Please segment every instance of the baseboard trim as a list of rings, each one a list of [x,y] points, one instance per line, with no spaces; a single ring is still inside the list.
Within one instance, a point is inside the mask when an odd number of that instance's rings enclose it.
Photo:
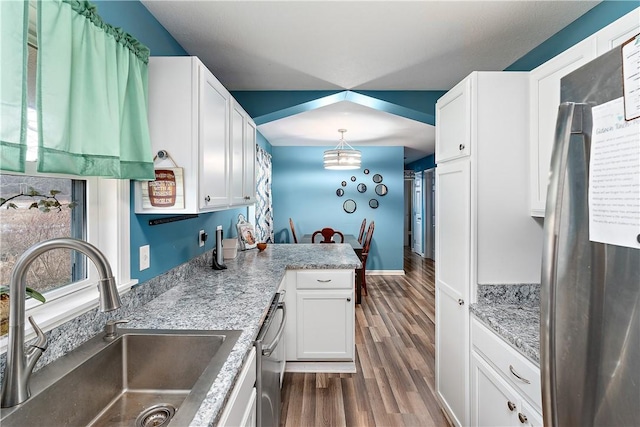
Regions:
[[[366,270],[366,275],[405,275],[405,271],[403,270]]]
[[[356,367],[355,362],[309,362],[287,361],[285,367],[285,372],[300,373],[356,373]]]

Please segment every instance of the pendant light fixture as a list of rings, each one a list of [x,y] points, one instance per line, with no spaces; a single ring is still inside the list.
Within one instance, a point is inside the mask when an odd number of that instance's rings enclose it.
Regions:
[[[344,139],[344,133],[348,130],[344,129],[337,129],[341,134],[339,142],[335,149],[324,151],[324,168],[332,170],[342,170],[359,169],[361,166],[361,152],[350,146]]]

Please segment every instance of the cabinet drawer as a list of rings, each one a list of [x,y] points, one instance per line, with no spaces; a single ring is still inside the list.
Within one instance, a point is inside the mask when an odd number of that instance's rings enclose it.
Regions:
[[[351,289],[354,285],[354,270],[310,270],[306,271],[297,271],[297,289]]]
[[[472,344],[476,350],[482,354],[496,369],[500,373],[514,386],[527,397],[534,406],[537,411],[541,411],[541,390],[540,369],[520,354],[506,342],[475,319],[471,321],[471,330]]]

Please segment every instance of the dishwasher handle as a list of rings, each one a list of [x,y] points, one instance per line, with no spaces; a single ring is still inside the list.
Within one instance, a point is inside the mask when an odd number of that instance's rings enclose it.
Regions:
[[[262,356],[269,357],[275,349],[280,341],[285,327],[287,314],[286,313],[286,306],[284,301],[279,303],[276,310],[282,310],[283,314],[281,323],[279,328],[274,339],[270,344],[263,346],[262,351]]]

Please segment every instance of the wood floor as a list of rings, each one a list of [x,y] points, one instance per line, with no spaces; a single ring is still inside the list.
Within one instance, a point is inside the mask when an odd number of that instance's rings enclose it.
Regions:
[[[286,373],[283,386],[281,420],[281,426],[290,427],[323,426],[450,426],[439,405],[435,394],[434,267],[433,262],[415,255],[405,248],[404,259],[405,276],[367,276],[368,296],[363,296],[362,305],[356,305],[356,360],[357,374],[316,374]]]

